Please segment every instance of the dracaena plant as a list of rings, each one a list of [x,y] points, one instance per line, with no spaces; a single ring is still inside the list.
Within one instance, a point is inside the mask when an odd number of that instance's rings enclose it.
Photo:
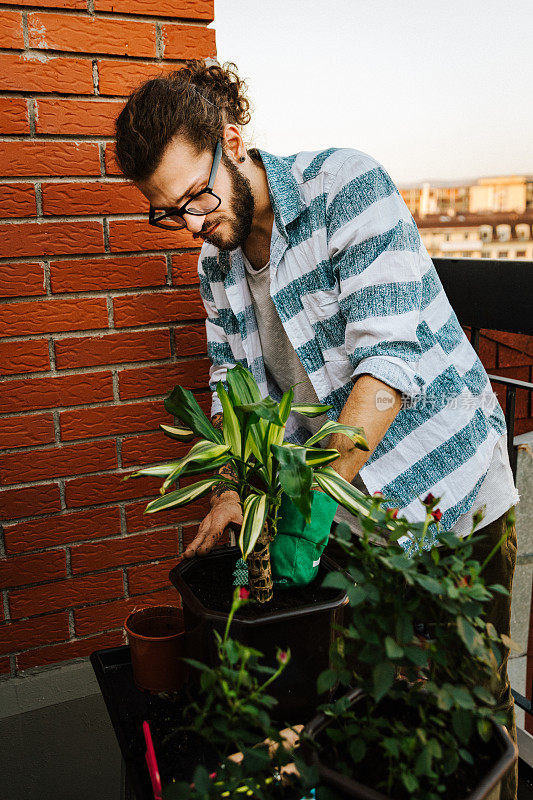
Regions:
[[[227,371],[227,388],[221,380],[216,387],[223,411],[223,430],[216,429],[207,418],[191,392],[178,385],[164,401],[165,409],[183,423],[183,427],[159,425],[166,435],[183,443],[199,438],[182,459],[142,469],[127,477],[153,476],[165,479],[160,490],[161,496],[148,504],[145,511],[149,513],[185,505],[201,497],[221,483],[238,493],[243,509],[243,521],[238,542],[243,558],[248,564],[249,585],[253,599],[263,603],[272,599],[273,591],[269,546],[276,534],[278,513],[283,491],[289,496],[309,523],[311,512],[311,489],[321,489],[351,512],[368,516],[391,529],[395,526],[389,512],[379,507],[342,477],[330,466],[340,455],[339,450],[316,447],[317,443],[334,432],[340,432],[349,437],[355,447],[365,450],[369,449],[361,428],[342,424],[329,420],[301,446],[284,440],[286,424],[292,410],[312,418],[325,413],[332,406],[294,404],[292,386],[277,403],[269,396],[262,398],[252,373],[240,364]],[[198,475],[224,466],[231,465],[234,479],[219,474],[201,479],[195,483],[171,490],[180,478]]]

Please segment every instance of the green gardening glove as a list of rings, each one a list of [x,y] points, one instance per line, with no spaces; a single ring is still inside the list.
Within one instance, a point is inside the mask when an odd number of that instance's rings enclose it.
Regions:
[[[311,520],[308,524],[289,496],[283,493],[278,516],[277,533],[270,545],[270,556],[274,586],[283,587],[307,585],[316,577],[321,556],[329,538],[332,523],[339,504],[323,491],[311,490]]]

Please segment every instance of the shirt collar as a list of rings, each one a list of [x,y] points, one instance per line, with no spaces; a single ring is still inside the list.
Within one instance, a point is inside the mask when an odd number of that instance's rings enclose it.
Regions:
[[[258,149],[266,171],[270,199],[274,213],[277,226],[282,235],[287,239],[286,227],[297,218],[305,206],[301,196],[299,187],[290,167],[293,157],[285,158],[274,155],[262,150]]]

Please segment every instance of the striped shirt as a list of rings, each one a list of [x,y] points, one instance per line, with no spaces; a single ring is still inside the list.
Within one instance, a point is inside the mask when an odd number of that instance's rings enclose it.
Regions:
[[[280,157],[258,150],[266,171],[274,219],[270,251],[271,297],[287,335],[322,403],[332,404],[327,417],[336,421],[359,375],[367,373],[402,392],[402,406],[383,438],[359,472],[370,493],[381,491],[387,499],[386,506],[400,508],[399,514],[414,522],[424,519],[424,509],[420,501],[429,492],[442,498],[439,506],[442,512],[441,529],[451,530],[460,516],[470,510],[489,467],[496,442],[506,430],[504,416],[484,368],[458,322],[407,206],[384,168],[371,156],[347,147]],[[204,241],[199,260],[200,291],[207,314],[206,326],[213,414],[222,410],[216,391],[217,380],[225,380],[226,370],[238,362],[251,369],[263,396],[280,397],[280,390],[265,371],[257,323],[247,282],[241,247],[228,252]],[[303,444],[309,432],[292,413],[286,427],[286,440]]]

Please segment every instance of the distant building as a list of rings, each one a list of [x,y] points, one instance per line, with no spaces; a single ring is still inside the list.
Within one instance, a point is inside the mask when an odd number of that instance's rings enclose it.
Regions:
[[[512,175],[481,178],[474,182],[447,184],[425,182],[417,186],[401,188],[400,192],[413,215],[419,217],[438,214],[449,215],[469,213],[484,213],[515,212],[520,214],[533,209],[533,176],[523,175]]]
[[[508,213],[458,214],[454,216],[444,215],[427,215],[422,217],[414,215],[422,239],[431,257],[459,257],[533,260],[533,209],[520,214],[512,212]]]

